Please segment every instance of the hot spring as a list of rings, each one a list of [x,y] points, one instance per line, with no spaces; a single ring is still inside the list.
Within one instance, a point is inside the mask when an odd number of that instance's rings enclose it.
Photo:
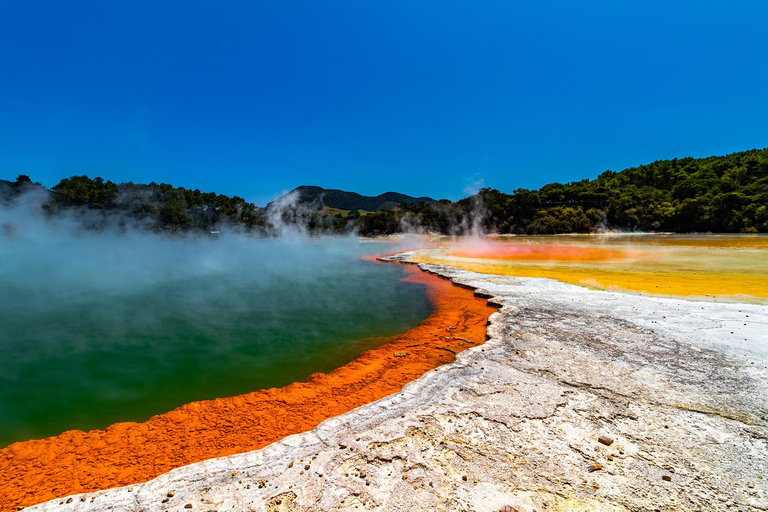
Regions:
[[[176,239],[153,235],[81,234],[36,226],[0,236],[0,288],[3,370],[0,374],[0,448],[16,441],[46,437],[73,429],[102,429],[115,422],[143,420],[192,401],[231,396],[303,380],[315,372],[329,372],[392,337],[410,329],[428,316],[432,309],[423,284],[403,282],[404,266],[363,261],[362,256],[397,251],[391,243],[361,243],[354,239],[259,239],[235,235],[216,238]]]
[[[446,264],[482,273],[552,279],[589,287],[645,294],[700,298],[704,300],[735,300],[741,302],[767,303],[768,297],[768,237],[761,235],[712,234],[702,235],[652,234],[634,234],[561,235],[532,237],[506,236],[447,241],[440,248],[420,252],[414,259],[419,262]]]

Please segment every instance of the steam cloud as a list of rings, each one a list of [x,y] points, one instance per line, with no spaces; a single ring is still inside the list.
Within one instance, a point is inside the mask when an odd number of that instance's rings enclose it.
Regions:
[[[22,195],[0,209],[0,324],[4,325],[0,345],[6,363],[0,382],[0,446],[13,440],[51,435],[70,428],[99,428],[115,421],[136,420],[164,411],[193,400],[225,396],[304,379],[312,371],[329,371],[367,348],[354,340],[399,333],[421,321],[431,310],[420,284],[395,285],[403,268],[360,261],[362,256],[395,252],[412,247],[412,243],[363,243],[355,237],[304,237],[289,223],[281,229],[295,236],[261,237],[227,231],[219,235],[160,235],[141,229],[126,228],[125,219],[110,218],[96,230],[84,228],[82,212],[47,217],[40,212],[47,195],[35,192]],[[288,324],[294,333],[275,346],[261,340],[285,331]],[[169,362],[183,360],[187,371],[165,375]],[[158,390],[176,386],[179,393],[167,401]],[[125,386],[115,386],[106,375],[119,375]],[[22,402],[32,404],[23,414],[12,406]],[[277,371],[264,366],[266,359],[279,362]],[[35,430],[30,424],[46,424],[46,430]],[[57,419],[67,413],[69,424]],[[94,413],[103,424],[92,424]],[[191,394],[205,388],[207,395]]]

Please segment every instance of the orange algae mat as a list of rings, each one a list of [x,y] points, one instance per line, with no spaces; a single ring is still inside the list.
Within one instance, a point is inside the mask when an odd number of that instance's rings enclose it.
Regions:
[[[427,284],[428,295],[434,306],[433,314],[416,327],[377,349],[365,352],[352,362],[328,374],[314,374],[304,382],[233,397],[191,403],[141,423],[117,423],[102,431],[69,431],[52,438],[15,443],[0,451],[0,511],[4,512],[69,495],[144,482],[177,467],[204,460],[258,449],[289,435],[310,430],[324,420],[392,394],[428,371],[453,360],[455,353],[484,342],[487,318],[495,310],[469,290],[452,285],[450,281],[422,272],[416,266],[408,265],[406,281]]]

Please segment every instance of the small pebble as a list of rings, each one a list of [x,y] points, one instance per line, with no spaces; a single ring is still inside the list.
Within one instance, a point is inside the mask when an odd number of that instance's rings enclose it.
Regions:
[[[597,464],[593,464],[593,465],[588,466],[587,470],[591,473],[599,470],[602,470],[602,466]]]
[[[667,481],[671,481],[671,477],[672,476],[664,474],[666,475],[662,475],[662,480]]]
[[[598,438],[598,442],[607,446],[611,445],[614,441],[613,439],[607,436],[602,435]]]

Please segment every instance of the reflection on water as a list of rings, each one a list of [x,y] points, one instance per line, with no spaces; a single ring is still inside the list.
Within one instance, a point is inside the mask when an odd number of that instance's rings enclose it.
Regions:
[[[501,237],[460,240],[420,254],[418,261],[448,264],[478,272],[525,277],[545,277],[592,287],[664,295],[708,297],[712,299],[744,300],[752,302],[768,302],[768,236],[742,235],[674,235],[634,234],[630,235],[595,235],[528,237]]]

